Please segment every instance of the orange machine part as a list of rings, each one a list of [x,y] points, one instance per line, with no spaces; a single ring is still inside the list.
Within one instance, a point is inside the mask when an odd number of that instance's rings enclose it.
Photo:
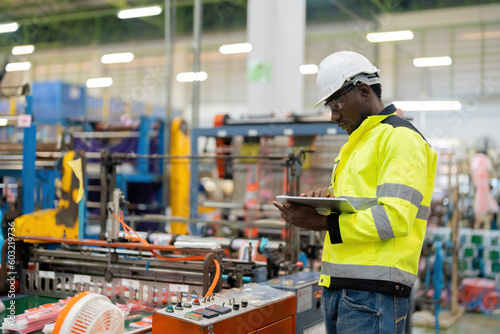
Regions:
[[[296,332],[296,319],[297,297],[294,295],[289,297],[253,310],[239,315],[227,318],[223,318],[219,321],[212,323],[212,331],[215,333],[231,333],[246,334],[250,333],[269,334],[291,334]],[[200,324],[155,312],[153,316],[152,334],[177,333],[199,333],[208,334],[210,331],[208,326],[204,326]]]
[[[216,138],[216,155],[230,155],[224,150],[230,147],[231,143],[231,138]],[[226,159],[222,158],[217,158],[216,161],[217,169],[219,178],[226,178],[226,169],[225,171],[226,163]],[[225,120],[230,117],[225,114],[216,114],[214,120],[214,127],[221,127],[225,125]]]

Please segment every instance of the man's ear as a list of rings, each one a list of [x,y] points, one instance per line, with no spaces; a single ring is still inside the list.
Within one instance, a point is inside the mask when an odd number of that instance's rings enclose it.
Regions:
[[[370,96],[372,92],[371,93],[371,88],[366,84],[364,83],[360,83],[358,87],[362,97],[365,99],[368,99]]]

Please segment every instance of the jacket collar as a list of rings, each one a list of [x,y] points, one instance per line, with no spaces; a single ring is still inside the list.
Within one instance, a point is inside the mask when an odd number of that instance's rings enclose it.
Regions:
[[[352,133],[351,132],[350,139],[350,141],[353,136],[355,137],[353,139],[360,136],[381,122],[386,118],[391,115],[395,113],[397,109],[396,108],[393,104],[389,104],[391,105],[386,106],[379,114],[367,117],[357,129]]]
[[[391,115],[398,110],[397,109],[393,104],[391,104],[387,106],[378,114],[378,116]]]

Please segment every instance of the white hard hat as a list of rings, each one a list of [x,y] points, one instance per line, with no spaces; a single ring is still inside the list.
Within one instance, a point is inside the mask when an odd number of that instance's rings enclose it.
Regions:
[[[359,53],[350,51],[341,51],[332,54],[327,57],[320,63],[316,81],[320,100],[314,105],[317,106],[326,100],[343,86],[346,81],[351,81],[355,84],[358,82],[363,82],[369,85],[380,83],[379,75],[370,75],[380,72],[369,60]]]

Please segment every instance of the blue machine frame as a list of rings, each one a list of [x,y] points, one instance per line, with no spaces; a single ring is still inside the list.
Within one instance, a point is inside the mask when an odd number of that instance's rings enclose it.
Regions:
[[[23,146],[22,153],[23,157],[22,170],[0,170],[0,177],[8,177],[21,178],[23,187],[22,196],[22,214],[33,212],[35,207],[34,197],[36,180],[36,168],[35,164],[36,158],[36,125],[34,121],[32,121],[30,126],[24,128]],[[25,96],[25,115],[33,115],[33,111],[32,96]]]
[[[123,193],[126,199],[127,197],[128,183],[152,183],[161,181],[162,171],[161,166],[159,173],[151,173],[149,170],[149,159],[145,158],[139,158],[137,161],[137,173],[129,174],[117,174],[116,179],[116,185]],[[146,155],[150,154],[150,147],[149,132],[151,125],[154,121],[164,122],[161,120],[152,116],[141,116],[140,119],[139,133],[137,149],[137,155]],[[158,150],[157,154],[161,155],[164,154],[164,142],[163,137],[164,135],[163,126],[160,126],[160,130],[158,135],[159,141]],[[162,166],[163,159],[159,160],[159,165]],[[158,195],[161,194],[161,188]]]

